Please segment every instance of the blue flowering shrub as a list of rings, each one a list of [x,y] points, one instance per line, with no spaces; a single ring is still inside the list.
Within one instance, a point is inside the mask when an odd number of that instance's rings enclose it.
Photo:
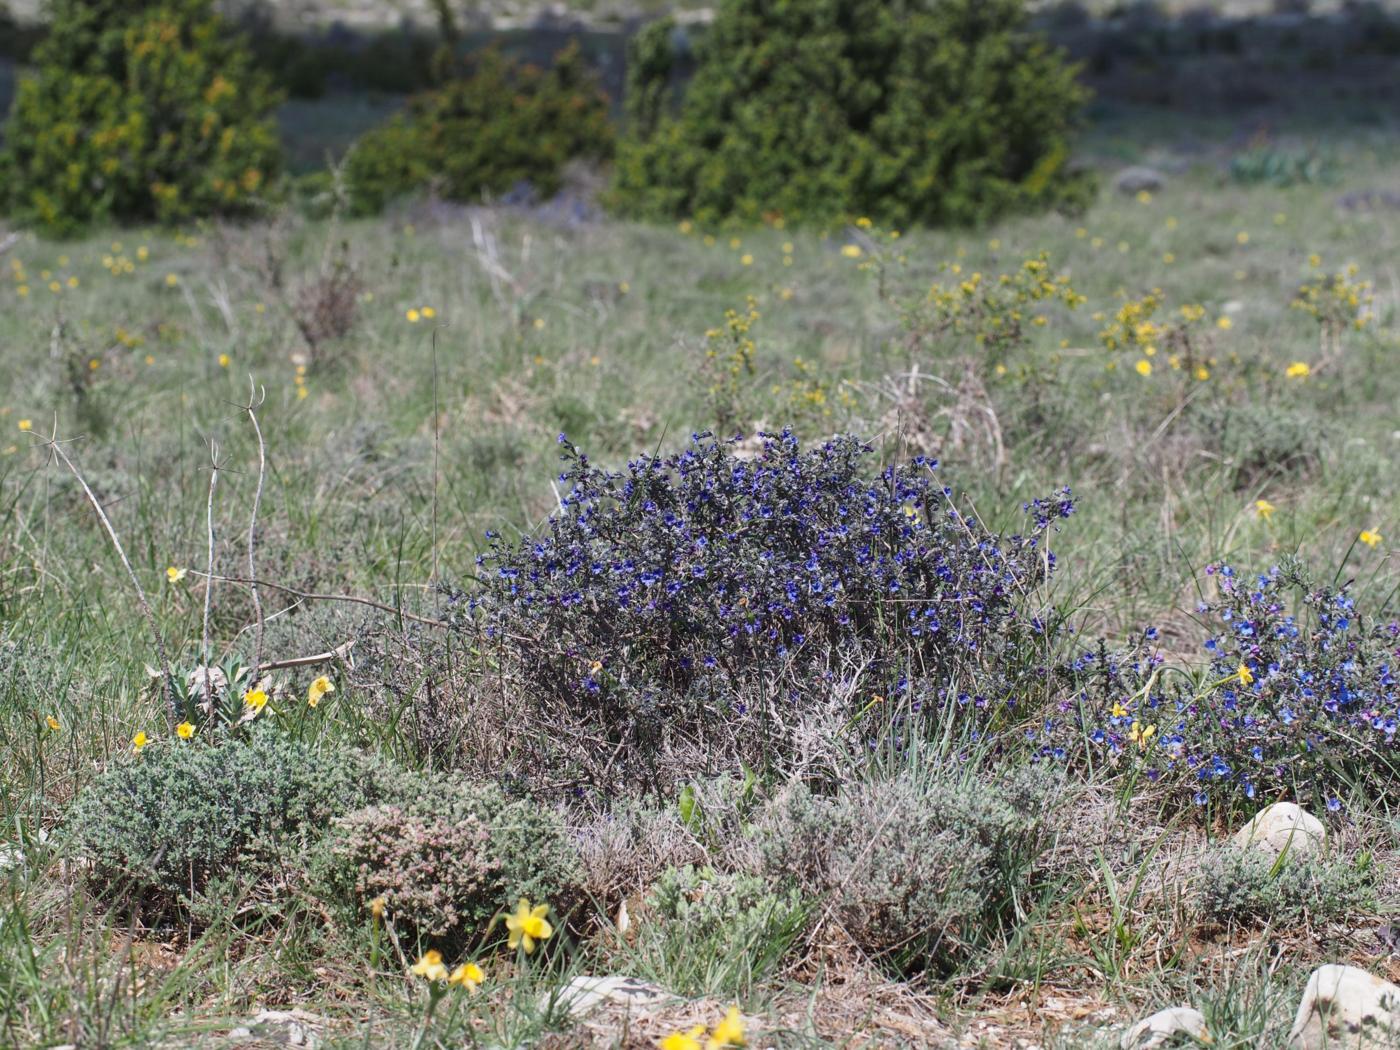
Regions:
[[[946,711],[968,710],[984,725],[1017,713],[1017,704],[1044,690],[1052,625],[1038,611],[1038,588],[1055,564],[1046,533],[1075,506],[1067,491],[1026,506],[1031,520],[1024,535],[996,535],[958,507],[930,459],[877,468],[869,445],[845,436],[806,450],[788,431],[762,436],[761,452],[744,459],[740,446],[701,433],[679,454],[639,457],[617,472],[597,468],[564,437],[560,508],[539,532],[514,543],[494,534],[479,561],[481,587],[467,605],[515,712],[501,721],[520,730],[511,744],[522,775],[549,775],[558,786],[609,788],[628,783],[669,790],[681,775],[740,767],[784,767],[819,713],[829,741],[834,727],[889,725],[895,717],[909,734]]]
[[[1226,564],[1206,568],[1217,595],[1198,607],[1211,632],[1205,644],[1209,660],[1203,673],[1193,677],[1167,671],[1150,630],[1128,652],[1110,653],[1106,648],[1081,656],[1069,670],[1076,684],[1076,698],[1061,705],[1067,712],[1078,702],[1081,719],[1069,714],[1064,727],[1088,745],[1090,757],[1132,767],[1196,805],[1247,811],[1281,798],[1335,811],[1351,787],[1395,784],[1399,754],[1400,692],[1396,683],[1400,622],[1363,615],[1346,589],[1313,586],[1300,564],[1291,562],[1254,576],[1242,575]]]

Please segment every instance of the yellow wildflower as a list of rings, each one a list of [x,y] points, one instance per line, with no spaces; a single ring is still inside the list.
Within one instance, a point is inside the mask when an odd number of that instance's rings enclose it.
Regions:
[[[406,312],[405,317],[409,323],[418,323],[421,316],[419,310],[410,308]]]
[[[149,738],[144,731],[139,731],[132,739],[133,752],[138,753],[149,743]]]
[[[674,1033],[662,1039],[658,1045],[660,1050],[702,1050],[702,1044],[699,1039],[705,1035],[705,1025],[696,1025],[687,1031]]]
[[[1232,319],[1228,316],[1222,316],[1216,321],[1217,328],[1223,331],[1227,331],[1231,329],[1233,325]]]
[[[1260,499],[1255,501],[1255,508],[1259,516],[1266,521],[1270,520],[1276,509],[1272,503],[1265,499]]]
[[[411,967],[411,971],[414,975],[422,977],[429,981],[438,981],[447,979],[448,971],[443,963],[440,952],[436,950],[429,950]]]
[[[176,727],[176,732],[179,737],[186,740],[191,739],[195,733],[195,728],[193,724],[188,721],[184,721]]]
[[[1145,359],[1140,359],[1136,365],[1136,371],[1141,375],[1145,377],[1151,375],[1153,368],[1151,362]]]
[[[1128,716],[1128,710],[1119,702],[1115,701],[1111,711],[1112,718],[1124,718]]]
[[[859,258],[863,255],[863,251],[858,245],[848,244],[841,249],[841,254],[848,258],[855,259]]]
[[[247,708],[254,713],[260,712],[266,705],[268,701],[268,695],[263,689],[254,689],[244,694],[244,702]]]
[[[165,282],[168,287],[175,287],[180,283],[180,279],[178,275],[172,272],[166,275]]]
[[[176,584],[182,581],[186,576],[187,570],[179,567],[171,566],[166,569],[166,576],[169,583]]]
[[[1248,686],[1252,684],[1255,679],[1253,674],[1246,664],[1241,663],[1238,668],[1236,674],[1242,686]]]
[[[435,316],[435,309],[430,306],[423,306],[420,311],[422,318],[432,320]]]
[[[1374,549],[1384,538],[1376,530],[1363,530],[1358,537],[1359,541]]]
[[[454,969],[448,978],[449,984],[461,986],[473,991],[477,989],[484,979],[484,972],[475,962],[469,962],[460,965]]]
[[[376,897],[371,900],[369,905],[372,917],[377,921],[382,921],[386,907],[386,900],[382,895]]]
[[[1145,749],[1148,745],[1149,741],[1156,732],[1156,726],[1149,726],[1143,727],[1136,721],[1132,723],[1129,735],[1131,741],[1137,744],[1140,749]]]
[[[61,725],[59,721],[56,717],[49,715],[46,719],[46,724],[51,731],[57,732],[61,730]]]
[[[549,910],[548,904],[544,903],[532,908],[529,900],[523,897],[519,899],[515,913],[507,917],[506,924],[509,932],[508,943],[510,948],[522,947],[527,954],[533,953],[536,943],[547,940],[552,936],[553,928],[545,917]]]
[[[24,432],[28,432],[32,430],[32,420],[26,418],[18,420],[18,429]]]
[[[730,1006],[725,1016],[714,1028],[706,1045],[707,1050],[721,1050],[725,1047],[741,1047],[745,1045],[745,1024],[737,1006]]]
[[[309,707],[315,708],[324,696],[335,691],[334,685],[328,676],[323,675],[316,678],[309,687],[307,698]]]
[[[1310,366],[1304,362],[1294,362],[1288,366],[1285,373],[1288,378],[1307,378],[1311,373]]]

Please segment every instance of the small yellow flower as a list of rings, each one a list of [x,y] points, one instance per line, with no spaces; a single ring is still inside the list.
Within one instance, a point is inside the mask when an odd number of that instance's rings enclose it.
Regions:
[[[848,244],[841,249],[841,254],[847,258],[856,259],[860,258],[863,254],[863,250],[858,245]]]
[[[1371,530],[1363,530],[1358,537],[1359,541],[1374,549],[1384,538],[1377,531]]]
[[[1237,243],[1241,245],[1245,245],[1249,243],[1250,237],[1249,233],[1246,231],[1240,231],[1236,236]]]
[[[244,694],[244,702],[247,708],[254,713],[260,712],[266,705],[268,701],[268,695],[263,689],[254,689]]]
[[[419,310],[410,308],[406,312],[405,316],[407,321],[414,324],[419,323],[421,316]]]
[[[589,664],[589,674],[592,675],[596,674],[603,669],[603,662],[595,660]]]
[[[166,569],[166,576],[169,583],[176,584],[182,581],[186,576],[187,570],[179,567],[171,566]]]
[[[737,1006],[730,1006],[724,1017],[714,1028],[706,1045],[707,1050],[721,1050],[726,1047],[741,1047],[745,1045],[745,1024]]]
[[[1232,319],[1228,316],[1221,316],[1216,323],[1217,328],[1223,331],[1227,331],[1231,329],[1233,325]]]
[[[32,430],[32,420],[26,418],[18,420],[18,429],[24,432],[28,432]]]
[[[1255,677],[1247,665],[1241,662],[1237,670],[1236,674],[1242,686],[1248,686],[1253,683]]]
[[[532,954],[537,943],[547,940],[552,936],[553,928],[545,917],[549,910],[548,904],[544,903],[532,908],[529,900],[523,897],[519,899],[515,913],[507,917],[506,924],[509,932],[508,943],[510,948],[522,947],[527,954]]]
[[[454,969],[448,978],[449,984],[460,986],[472,991],[476,990],[484,979],[484,972],[475,962],[469,962],[460,965]]]
[[[1294,362],[1287,367],[1285,373],[1288,378],[1307,378],[1311,373],[1311,368],[1306,362]]]
[[[447,969],[443,963],[440,952],[436,950],[429,950],[411,967],[411,971],[414,975],[422,977],[429,981],[439,981],[447,979],[448,975]]]
[[[334,685],[328,676],[323,675],[316,678],[309,687],[307,698],[309,707],[315,708],[324,696],[335,691]]]
[[[61,730],[61,725],[59,721],[55,716],[50,715],[46,717],[46,724],[51,731],[58,732]]]
[[[436,314],[435,309],[429,306],[426,306],[421,308],[420,312],[422,317],[430,320],[434,318]]]
[[[1145,377],[1151,375],[1153,368],[1151,362],[1145,359],[1140,359],[1135,366],[1137,373]]]
[[[228,368],[231,362],[230,356],[226,353],[221,353],[218,358],[218,365],[223,368]]]
[[[191,739],[195,733],[195,726],[191,723],[186,721],[179,724],[176,728],[176,732],[179,737],[186,740]]]
[[[1204,366],[1198,366],[1195,372],[1195,378],[1199,381],[1205,381],[1209,379],[1211,374],[1208,368]]]
[[[674,1033],[663,1038],[658,1044],[659,1050],[703,1050],[703,1045],[700,1040],[704,1035],[706,1030],[704,1024],[694,1026],[687,1031]]]
[[[179,285],[180,279],[178,275],[172,272],[167,274],[165,278],[165,284],[169,287],[175,287]]]
[[[1111,710],[1111,716],[1114,718],[1124,718],[1128,716],[1128,710],[1119,702],[1115,702]]]
[[[689,220],[682,220],[678,225],[679,232],[683,235],[690,235],[693,231],[693,223]]]
[[[1148,745],[1152,737],[1156,732],[1156,726],[1149,726],[1143,727],[1136,721],[1132,723],[1129,735],[1131,741],[1139,746],[1140,749],[1145,749]]]
[[[741,257],[740,261],[741,265],[746,267],[752,265],[754,261],[753,255],[746,253]]]
[[[78,276],[70,276],[67,280],[67,286],[71,289],[76,289],[79,285],[80,282]]]
[[[1151,192],[1145,189],[1138,191],[1136,198],[1139,204],[1148,204],[1152,202],[1153,197]]]
[[[1265,499],[1260,499],[1255,501],[1255,508],[1259,516],[1266,521],[1270,520],[1276,509],[1272,503]]]
[[[149,742],[149,738],[144,731],[139,731],[132,739],[133,753],[139,753]]]

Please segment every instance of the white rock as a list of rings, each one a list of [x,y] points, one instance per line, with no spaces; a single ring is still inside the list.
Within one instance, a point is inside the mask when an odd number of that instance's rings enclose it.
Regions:
[[[229,1038],[235,1041],[256,1040],[264,1044],[276,1043],[288,1046],[303,1047],[313,1050],[319,1046],[320,1041],[311,1025],[325,1021],[318,1016],[301,1010],[280,1011],[264,1009],[244,1025],[229,1032]]]
[[[1202,1014],[1193,1008],[1181,1006],[1162,1010],[1141,1021],[1125,1032],[1120,1041],[1120,1047],[1124,1050],[1142,1050],[1164,1046],[1177,1035],[1187,1035],[1199,1042],[1209,1044],[1213,1041]]]
[[[1132,166],[1120,171],[1114,180],[1114,187],[1118,192],[1129,195],[1134,195],[1140,192],[1155,192],[1160,190],[1166,185],[1166,177],[1158,170],[1143,166]]]
[[[1315,817],[1291,802],[1280,802],[1266,807],[1232,837],[1233,844],[1241,848],[1255,848],[1277,857],[1286,850],[1294,856],[1310,856],[1319,853],[1325,843],[1326,833],[1324,825]]]
[[[1288,1046],[1292,1050],[1352,1050],[1359,1047],[1378,1048],[1400,1046],[1400,988],[1360,968],[1343,965],[1324,965],[1315,970],[1310,977],[1299,1006]]]
[[[581,975],[573,978],[555,994],[555,1002],[573,1016],[582,1017],[606,1002],[627,1006],[629,1010],[656,1007],[674,998],[663,989],[635,978],[624,976],[595,976]],[[550,996],[546,995],[541,1002],[541,1009],[547,1008]]]

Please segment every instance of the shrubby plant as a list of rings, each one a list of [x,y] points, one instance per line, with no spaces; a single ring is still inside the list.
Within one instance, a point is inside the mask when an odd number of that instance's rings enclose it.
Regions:
[[[710,867],[686,866],[665,871],[647,896],[651,911],[638,935],[640,949],[649,957],[648,965],[668,978],[667,986],[683,995],[699,995],[720,993],[740,994],[776,967],[801,932],[808,914],[799,892],[790,886],[781,890],[760,876],[716,871]]]
[[[199,905],[210,881],[236,872],[245,892],[277,861],[294,855],[325,832],[333,818],[379,800],[407,793],[407,774],[352,751],[322,751],[283,736],[274,729],[255,725],[246,735],[214,746],[176,739],[150,744],[131,760],[108,768],[78,797],[68,820],[75,848],[93,862],[94,883],[118,900],[137,899],[159,908],[187,909]]]
[[[1086,96],[1065,59],[1027,32],[1025,5],[1018,0],[838,0],[806,4],[727,0],[697,43],[698,68],[676,115],[666,112],[673,62],[666,59],[668,23],[638,33],[629,62],[629,134],[620,145],[613,196],[618,211],[644,218],[691,218],[703,224],[784,219],[812,223],[863,216],[896,225],[985,222],[1009,211],[1084,203],[1092,185],[1087,175],[1071,171],[1069,141]]]
[[[1357,858],[1288,856],[1285,863],[1262,851],[1225,847],[1208,856],[1200,871],[1200,906],[1204,919],[1220,924],[1246,924],[1267,923],[1291,929],[1304,922],[1319,924],[1350,919],[1374,910],[1376,902],[1376,874],[1367,854]]]
[[[48,0],[49,31],[32,56],[36,72],[20,81],[0,154],[0,180],[9,210],[18,218],[59,234],[72,233],[89,224],[114,220],[176,222],[207,215],[245,215],[256,209],[280,171],[280,148],[271,114],[278,100],[267,74],[256,68],[240,37],[216,14],[212,0]]]
[[[1042,876],[1038,865],[1056,836],[1050,816],[1063,791],[1063,779],[1047,768],[1026,766],[990,779],[942,775],[924,779],[909,770],[890,780],[855,784],[833,797],[820,797],[801,784],[792,785],[756,823],[754,835],[762,871],[770,878],[794,881],[810,899],[824,901],[840,924],[865,951],[889,961],[898,971],[948,971],[969,962],[979,952],[1010,932],[1022,920]]]
[[[511,676],[509,727],[524,775],[605,788],[632,781],[665,791],[692,766],[702,772],[721,755],[724,765],[783,766],[792,755],[792,728],[811,712],[826,708],[843,720],[877,708],[876,722],[895,709],[921,720],[964,709],[986,724],[1035,694],[1053,626],[1037,608],[1034,591],[1054,566],[1045,534],[1075,506],[1067,491],[1027,506],[1033,523],[1024,535],[999,536],[960,510],[927,458],[875,470],[870,446],[841,436],[805,452],[787,431],[765,436],[754,458],[740,458],[738,444],[698,433],[679,454],[638,457],[620,471],[599,470],[562,435],[561,507],[541,532],[514,543],[493,534],[479,562],[481,587],[465,604],[495,661]]]
[[[1128,651],[1113,654],[1105,648],[1079,656],[1067,670],[1077,685],[1080,724],[1071,734],[1087,741],[1090,755],[1138,768],[1142,775],[1201,805],[1245,808],[1283,797],[1320,809],[1340,810],[1340,797],[1356,784],[1393,785],[1396,776],[1400,703],[1396,658],[1400,622],[1367,616],[1344,589],[1313,586],[1300,564],[1292,561],[1251,577],[1226,565],[1210,565],[1206,573],[1217,594],[1198,608],[1213,630],[1206,644],[1210,662],[1198,681],[1165,673],[1150,630]],[[1070,727],[1074,700],[1063,705]]]
[[[401,933],[410,932],[423,939],[458,944],[480,935],[503,904],[521,898],[550,901],[556,913],[565,914],[580,897],[579,858],[558,815],[526,800],[508,801],[496,787],[451,780],[421,783],[416,794],[361,809],[336,820],[317,853],[312,882],[353,916],[368,913],[376,899]]]
[[[416,98],[406,114],[361,137],[346,159],[345,173],[352,209],[361,214],[376,213],[393,199],[430,188],[450,201],[476,201],[506,192],[525,182],[537,193],[549,197],[561,187],[566,163],[576,159],[603,159],[611,153],[613,134],[608,118],[608,102],[594,74],[584,63],[576,44],[559,53],[549,70],[515,63],[492,49],[476,55],[470,72]]]

